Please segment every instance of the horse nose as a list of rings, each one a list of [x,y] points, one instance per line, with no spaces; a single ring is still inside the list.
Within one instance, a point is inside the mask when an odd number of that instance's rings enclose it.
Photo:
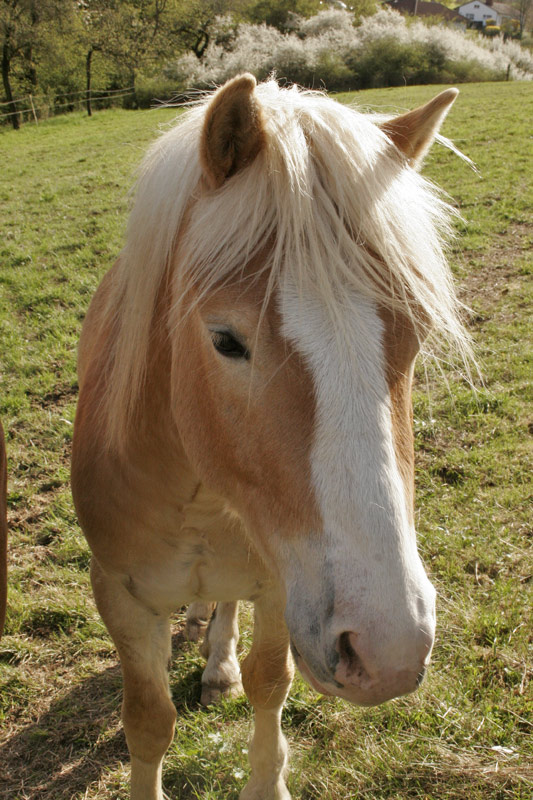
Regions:
[[[422,683],[433,642],[433,636],[428,632],[420,631],[411,644],[410,655],[405,664],[392,658],[388,663],[380,663],[380,659],[371,644],[366,645],[357,633],[349,631],[342,632],[337,640],[335,647],[337,662],[334,679],[347,690],[362,691],[368,694],[368,700],[379,701],[380,695],[397,696],[414,691]]]

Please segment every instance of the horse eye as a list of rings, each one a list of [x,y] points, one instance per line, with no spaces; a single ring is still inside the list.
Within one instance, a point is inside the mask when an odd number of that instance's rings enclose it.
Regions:
[[[223,355],[230,358],[243,358],[249,360],[250,354],[244,345],[240,342],[230,333],[226,331],[212,331],[211,333],[213,345],[218,352]]]

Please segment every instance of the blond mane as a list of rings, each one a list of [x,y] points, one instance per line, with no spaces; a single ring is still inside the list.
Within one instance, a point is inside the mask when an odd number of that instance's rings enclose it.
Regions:
[[[150,333],[161,283],[168,274],[175,283],[193,282],[202,292],[233,275],[268,243],[273,243],[266,263],[270,293],[286,275],[317,292],[326,304],[342,337],[345,292],[354,289],[387,307],[411,317],[422,339],[430,327],[433,338],[467,359],[470,348],[443,248],[450,235],[453,211],[434,186],[402,161],[372,117],[315,92],[281,88],[271,79],[256,88],[266,127],[266,145],[253,162],[214,192],[203,184],[199,159],[200,136],[209,96],[179,117],[175,125],[151,146],[142,164],[124,247],[109,298],[108,313],[117,330],[103,415],[111,443],[120,444],[137,405],[146,372]]]

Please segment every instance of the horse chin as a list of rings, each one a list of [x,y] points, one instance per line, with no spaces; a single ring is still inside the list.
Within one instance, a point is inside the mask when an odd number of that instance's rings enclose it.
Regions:
[[[323,695],[328,696],[335,696],[336,692],[331,688],[329,688],[319,682],[313,675],[302,658],[299,656],[295,658],[297,666],[301,674],[306,681],[314,690]]]
[[[398,691],[394,685],[387,687],[383,685],[374,685],[372,681],[364,687],[345,686],[341,684],[336,684],[321,683],[313,674],[299,653],[292,647],[293,656],[297,667],[305,681],[316,691],[325,696],[336,696],[358,706],[371,707],[379,705],[404,694],[410,693],[410,691]]]

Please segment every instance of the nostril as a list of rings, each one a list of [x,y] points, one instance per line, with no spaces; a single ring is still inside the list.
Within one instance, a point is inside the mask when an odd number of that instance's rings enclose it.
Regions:
[[[357,634],[350,632],[344,632],[339,637],[337,647],[340,659],[340,664],[342,665],[345,676],[349,678],[355,676],[361,678],[367,675],[364,665],[355,648]]]

